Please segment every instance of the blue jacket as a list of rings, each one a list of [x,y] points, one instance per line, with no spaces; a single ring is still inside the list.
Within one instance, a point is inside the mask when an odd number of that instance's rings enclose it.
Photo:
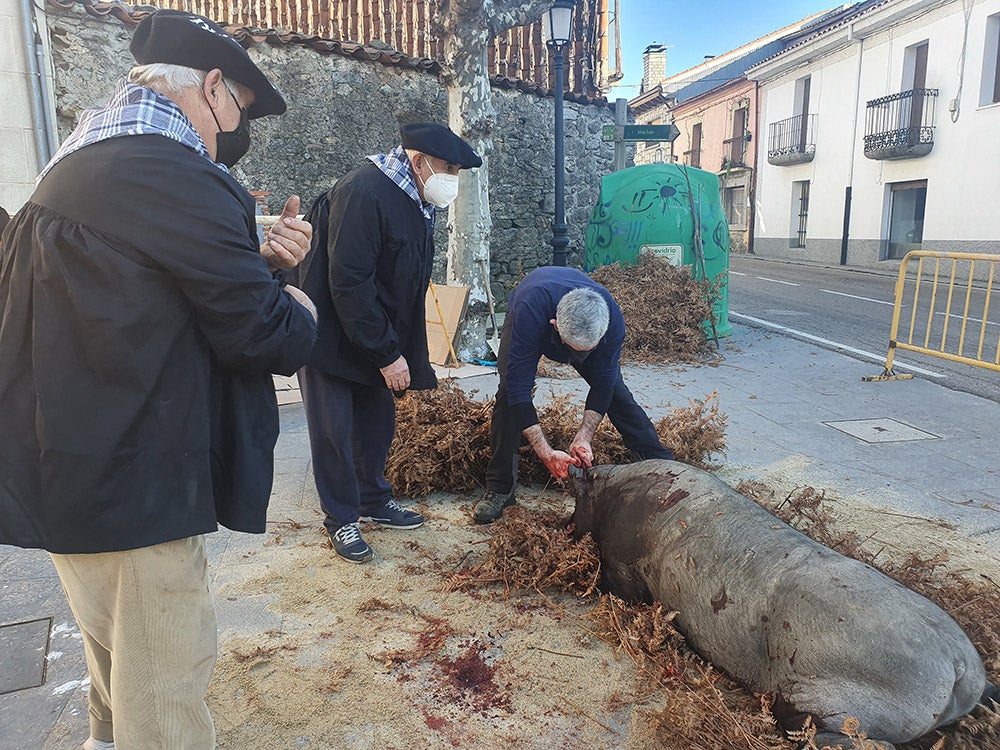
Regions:
[[[532,400],[532,395],[538,363],[543,355],[554,361],[572,364],[590,386],[585,408],[604,415],[610,403],[614,386],[620,373],[620,361],[625,332],[624,318],[619,307],[608,290],[577,269],[549,266],[531,271],[510,294],[507,314],[511,327],[511,336],[507,356],[506,381],[509,407],[519,428],[523,430],[539,422]],[[564,344],[550,321],[556,318],[557,304],[566,293],[579,288],[591,288],[606,299],[609,310],[609,325],[606,333],[596,348],[588,353],[576,352]]]

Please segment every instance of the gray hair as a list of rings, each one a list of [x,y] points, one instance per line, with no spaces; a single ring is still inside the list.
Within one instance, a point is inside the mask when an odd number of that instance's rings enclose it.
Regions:
[[[129,82],[150,88],[167,95],[172,93],[176,94],[190,88],[200,88],[204,82],[207,72],[184,66],[162,63],[133,66],[128,75]],[[224,85],[234,97],[238,99],[238,84],[223,78]]]
[[[560,337],[566,344],[576,349],[587,351],[596,347],[606,332],[609,324],[609,309],[606,301],[597,291],[587,288],[577,288],[564,295],[559,301],[556,311],[556,320]]]

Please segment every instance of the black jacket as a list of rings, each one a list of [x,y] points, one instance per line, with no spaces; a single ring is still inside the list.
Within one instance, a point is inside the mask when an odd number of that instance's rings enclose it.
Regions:
[[[373,164],[367,163],[339,179],[333,188],[317,198],[306,217],[314,226],[312,249],[291,279],[316,303],[319,319],[319,334],[309,364],[322,372],[359,383],[385,386],[379,369],[404,356],[410,369],[412,390],[436,388],[437,380],[428,358],[425,316],[425,296],[431,276],[434,250],[433,221],[425,218],[418,203]]]
[[[0,542],[62,553],[86,553],[138,548],[217,529],[217,521],[241,530],[263,531],[272,477],[272,453],[279,426],[270,372],[291,374],[306,361],[316,330],[309,313],[278,288],[257,248],[252,198],[233,179],[202,157],[165,136],[126,136],[90,145],[64,158],[46,176],[5,233],[0,254],[0,455]]]

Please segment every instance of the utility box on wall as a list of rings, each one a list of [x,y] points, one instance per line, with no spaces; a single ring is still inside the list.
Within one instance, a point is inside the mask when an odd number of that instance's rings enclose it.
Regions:
[[[672,264],[689,266],[693,277],[719,283],[719,296],[714,306],[714,322],[719,336],[730,335],[732,330],[728,318],[729,229],[720,199],[718,177],[712,173],[678,164],[647,164],[609,174],[602,178],[600,198],[589,223],[586,236],[585,271],[615,263],[634,264],[643,250],[664,258]]]

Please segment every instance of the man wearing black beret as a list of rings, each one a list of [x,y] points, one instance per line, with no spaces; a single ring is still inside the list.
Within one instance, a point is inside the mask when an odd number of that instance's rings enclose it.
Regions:
[[[470,145],[442,124],[416,123],[400,127],[401,145],[389,153],[372,156],[315,201],[307,217],[316,229],[310,253],[297,271],[303,290],[316,302],[319,318],[318,340],[308,364],[298,374],[308,423],[315,480],[327,528],[337,555],[348,561],[361,564],[374,556],[359,529],[358,520],[374,522],[387,528],[412,529],[423,525],[423,515],[398,506],[383,472],[395,430],[395,406],[392,393],[435,388],[437,381],[429,362],[425,324],[425,296],[433,267],[435,210],[449,205],[457,195],[460,170],[479,167],[482,162]]]
[[[235,39],[203,17],[165,9],[146,16],[136,28],[131,48],[137,63],[105,108],[84,112],[77,127],[44,170],[33,194],[2,235],[0,286],[0,411],[5,418],[0,447],[0,543],[49,550],[82,636],[89,675],[90,750],[210,750],[215,747],[214,726],[204,699],[216,658],[216,619],[209,585],[204,535],[223,525],[246,532],[264,532],[279,419],[271,372],[291,374],[304,364],[316,335],[314,307],[301,290],[281,287],[273,272],[294,266],[308,251],[312,227],[295,217],[300,201],[293,195],[263,249],[257,243],[253,199],[227,171],[249,147],[248,119],[285,112],[285,102]]]

